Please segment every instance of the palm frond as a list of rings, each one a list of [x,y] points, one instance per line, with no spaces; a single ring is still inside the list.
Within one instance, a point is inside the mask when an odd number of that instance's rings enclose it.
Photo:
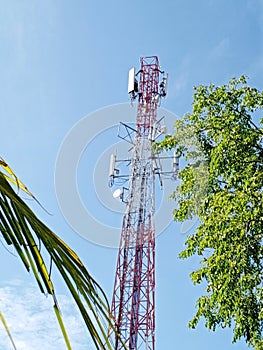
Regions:
[[[14,350],[18,350],[17,349],[12,336],[8,326],[4,317],[1,311],[0,314],[0,319],[4,327],[11,342],[14,349]]]
[[[0,171],[0,230],[6,243],[13,246],[18,254],[27,270],[32,270],[41,292],[52,295],[54,302],[54,309],[60,325],[68,350],[70,347],[59,309],[50,272],[48,270],[47,265],[40,250],[39,243],[44,246],[52,262],[58,269],[77,305],[93,341],[97,349],[113,349],[108,339],[108,329],[114,329],[113,322],[109,312],[109,306],[105,294],[99,285],[88,272],[75,252],[43,223],[36,216],[23,200],[18,195],[13,189],[8,182],[11,176],[12,180],[17,186],[28,194],[33,196],[26,187],[14,174],[8,165],[1,158],[0,165],[8,172],[9,176]]]

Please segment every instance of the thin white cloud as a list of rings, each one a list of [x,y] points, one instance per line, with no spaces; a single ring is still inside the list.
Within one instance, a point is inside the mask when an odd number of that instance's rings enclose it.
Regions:
[[[27,285],[23,282],[19,280],[14,280],[6,283],[0,287],[0,309],[4,316],[13,337],[18,350],[34,350],[43,348],[46,350],[65,350],[66,346],[53,310],[52,298],[47,298],[41,293],[38,288],[32,284]],[[86,331],[79,314],[71,298],[65,295],[58,295],[59,299],[64,321],[72,346],[74,350],[94,349],[91,340]],[[13,350],[12,346],[2,324],[0,324],[0,350]]]
[[[213,48],[210,54],[210,59],[216,59],[220,58],[225,55],[228,51],[230,46],[230,39],[227,37],[224,38],[220,40]]]
[[[23,71],[33,55],[41,49],[41,35],[45,34],[44,38],[46,39],[52,36],[56,15],[56,7],[52,0],[47,0],[44,2],[37,2],[29,0],[22,1],[16,0],[1,8],[0,19],[0,23],[1,47],[3,52],[4,60],[6,64],[6,68],[10,69],[10,75],[15,68],[23,72]]]
[[[175,77],[172,77],[172,79],[169,78],[171,81],[168,81],[168,92],[170,97],[176,97],[183,94],[185,91],[188,85],[189,81],[189,72],[191,65],[191,59],[189,55],[186,55],[179,66],[176,72],[174,72]]]

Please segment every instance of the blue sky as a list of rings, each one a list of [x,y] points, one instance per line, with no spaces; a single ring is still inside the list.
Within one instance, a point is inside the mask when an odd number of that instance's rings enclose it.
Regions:
[[[92,244],[73,231],[67,223],[59,209],[54,186],[55,163],[61,145],[65,137],[77,122],[87,115],[94,126],[93,112],[104,107],[127,102],[127,71],[132,66],[139,68],[139,56],[158,55],[161,65],[169,74],[169,92],[163,107],[178,116],[190,111],[194,85],[211,83],[222,84],[228,81],[231,77],[246,74],[250,77],[249,83],[262,90],[263,66],[263,2],[259,0],[210,0],[138,1],[92,1],[46,0],[42,2],[34,0],[11,0],[1,1],[0,22],[0,69],[1,155],[42,203],[54,215],[50,216],[34,204],[30,203],[44,221],[68,243],[72,246],[111,298],[117,254],[117,250]],[[156,349],[231,349],[244,350],[248,348],[242,341],[231,345],[231,330],[219,330],[214,333],[205,330],[202,324],[194,331],[186,327],[194,313],[195,301],[202,291],[202,286],[193,288],[188,275],[199,263],[195,257],[188,261],[180,261],[177,257],[185,239],[180,226],[174,223],[157,239]],[[45,316],[42,295],[38,298],[37,307],[30,309],[23,301],[31,298],[34,286],[19,261],[2,247],[0,261],[2,267],[0,279],[0,303],[15,338],[22,349],[36,349],[47,340],[48,324],[44,322]],[[82,198],[87,208],[95,209],[98,220],[103,221],[105,209],[89,190],[96,163],[92,156],[95,146],[91,144],[85,151],[79,166],[79,179]],[[18,313],[20,323],[26,326],[32,314],[36,314],[43,326],[42,331],[33,327],[24,334],[22,327],[17,327]],[[88,336],[74,333],[72,337],[75,350],[87,348]],[[106,150],[111,144],[116,144],[117,136],[111,131],[99,136]],[[58,291],[67,306],[69,297],[59,278],[57,276]],[[72,317],[78,318],[72,304],[72,312],[65,310],[65,317],[71,327]],[[5,350],[11,348],[0,331],[0,347]],[[114,216],[114,226],[121,226],[121,216]],[[64,349],[64,345],[51,343],[50,349]],[[121,205],[115,203],[113,210],[122,211]],[[102,161],[108,169],[108,164],[105,156]],[[106,220],[111,220],[111,213],[109,209]],[[107,183],[108,179],[101,176],[101,181]]]

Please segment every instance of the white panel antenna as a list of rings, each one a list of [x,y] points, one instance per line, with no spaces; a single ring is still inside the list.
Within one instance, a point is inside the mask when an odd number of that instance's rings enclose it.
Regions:
[[[135,73],[135,69],[134,67],[129,70],[128,83],[128,92],[129,94],[134,92],[135,90],[135,80],[136,82]]]
[[[116,159],[116,155],[112,154],[111,153],[110,162],[109,174],[110,178],[112,176],[114,176],[115,170]]]
[[[174,152],[173,165],[173,171],[176,175],[178,173],[179,169],[179,156],[175,153],[177,152]]]

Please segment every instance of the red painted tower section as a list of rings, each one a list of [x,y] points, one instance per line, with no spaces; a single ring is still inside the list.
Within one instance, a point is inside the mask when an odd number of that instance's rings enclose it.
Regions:
[[[134,94],[138,96],[138,107],[136,125],[136,131],[133,143],[133,149],[126,209],[123,220],[120,244],[119,250],[111,311],[115,321],[116,328],[128,350],[133,350],[141,349],[146,350],[154,350],[155,346],[155,230],[154,221],[155,199],[154,193],[155,183],[155,169],[152,151],[152,144],[159,100],[165,94],[159,81],[161,73],[157,56],[141,58],[141,68],[137,74],[140,78]],[[114,345],[115,350],[126,349],[117,336]]]

